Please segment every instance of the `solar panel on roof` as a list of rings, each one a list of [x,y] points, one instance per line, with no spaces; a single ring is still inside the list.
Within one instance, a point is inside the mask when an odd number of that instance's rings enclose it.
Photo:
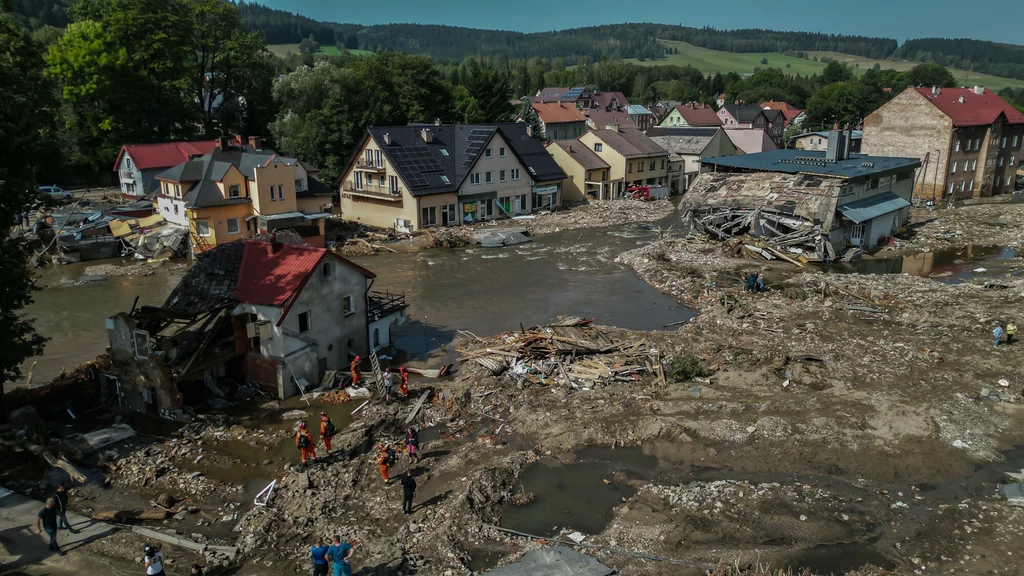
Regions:
[[[583,91],[583,87],[579,87],[571,89],[562,96],[562,100],[573,100],[577,98],[581,95]]]

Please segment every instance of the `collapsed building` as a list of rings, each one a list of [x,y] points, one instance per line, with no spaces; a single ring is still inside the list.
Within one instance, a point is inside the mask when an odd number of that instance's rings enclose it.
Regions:
[[[848,153],[848,132],[834,131],[827,151],[783,150],[702,160],[704,172],[696,179],[684,198],[683,207],[696,230],[721,240],[745,236],[760,238],[774,254],[785,253],[809,260],[831,261],[848,249],[868,250],[884,242],[906,224],[909,218],[914,172],[921,164],[917,158],[879,157]]]
[[[142,306],[106,319],[110,346],[111,369],[100,376],[106,387],[115,389],[121,407],[174,419],[186,418],[185,408],[243,393],[260,393],[280,398],[293,396],[308,386],[324,384],[356,354],[363,356],[380,347],[380,330],[405,321],[405,295],[373,292],[374,273],[328,250],[273,241],[246,240],[220,245],[201,255],[160,307]],[[371,345],[371,326],[377,332]]]

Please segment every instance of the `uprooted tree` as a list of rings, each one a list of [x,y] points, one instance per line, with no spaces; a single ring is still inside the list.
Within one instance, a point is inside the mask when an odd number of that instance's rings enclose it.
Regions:
[[[46,134],[51,134],[47,118],[54,111],[49,105],[51,92],[43,79],[43,61],[40,49],[31,39],[27,32],[7,14],[0,14],[0,128],[0,220],[4,233],[0,234],[0,324],[3,328],[0,332],[0,419],[6,419],[6,409],[3,402],[2,384],[21,377],[20,365],[25,359],[41,353],[45,339],[36,332],[31,322],[21,311],[32,302],[31,292],[35,289],[29,261],[32,250],[22,235],[9,235],[6,230],[26,208],[38,201],[38,189],[34,183],[38,162],[49,155],[45,149]]]

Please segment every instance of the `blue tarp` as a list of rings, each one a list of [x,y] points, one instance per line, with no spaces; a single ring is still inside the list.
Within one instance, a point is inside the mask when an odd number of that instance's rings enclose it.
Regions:
[[[886,192],[844,205],[840,205],[837,209],[847,218],[858,224],[866,222],[877,217],[897,211],[911,205],[908,201],[891,192]]]

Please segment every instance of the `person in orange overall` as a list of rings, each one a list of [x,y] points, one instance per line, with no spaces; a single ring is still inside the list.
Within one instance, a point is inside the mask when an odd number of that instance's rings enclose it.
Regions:
[[[408,389],[409,379],[409,374],[406,368],[404,366],[400,368],[400,375],[401,381],[399,391],[403,398],[407,398],[409,393]]]
[[[360,368],[361,358],[360,356],[356,355],[351,363],[350,368],[352,379],[352,386],[359,386],[361,379],[361,372]]]
[[[326,449],[327,455],[331,455],[332,448],[331,441],[333,436],[337,433],[337,429],[325,411],[321,412],[320,434]]]
[[[380,474],[385,483],[389,483],[389,474],[388,465],[389,457],[386,448],[386,446],[378,445],[378,453],[377,462]]]
[[[296,433],[295,442],[300,451],[302,464],[306,464],[307,460],[316,461],[315,445],[310,433],[307,429],[305,421],[300,421],[298,425],[298,429]]]

